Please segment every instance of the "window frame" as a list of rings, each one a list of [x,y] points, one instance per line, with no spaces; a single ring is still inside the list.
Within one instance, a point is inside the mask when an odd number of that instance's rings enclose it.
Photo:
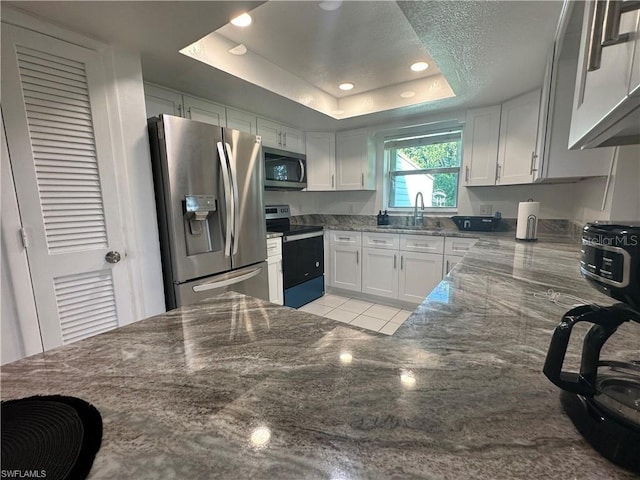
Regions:
[[[410,132],[382,137],[382,150],[384,154],[384,193],[383,202],[388,212],[400,214],[413,213],[415,206],[407,207],[390,206],[392,197],[393,183],[397,177],[402,176],[447,173],[457,173],[456,198],[456,206],[440,207],[425,207],[424,211],[430,213],[440,213],[444,214],[457,213],[459,207],[460,197],[461,175],[463,164],[463,124],[449,125],[444,128],[432,128],[414,129]],[[392,163],[391,152],[398,149],[414,146],[423,146],[446,142],[446,134],[452,134],[449,138],[455,135],[455,140],[460,141],[460,150],[459,167],[443,167],[404,171],[391,169]],[[411,145],[410,137],[422,138],[431,136],[441,138],[437,142],[426,142],[421,145],[416,145],[419,141]],[[394,140],[398,142],[397,148],[390,148],[386,145],[393,144]],[[407,143],[406,147],[401,146],[400,142]]]

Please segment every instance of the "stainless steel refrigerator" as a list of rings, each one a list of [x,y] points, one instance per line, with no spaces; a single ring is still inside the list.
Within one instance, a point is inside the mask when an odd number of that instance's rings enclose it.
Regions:
[[[268,300],[268,276],[266,260],[266,233],[263,198],[264,170],[261,153],[261,139],[255,135],[169,115],[150,118],[148,123],[167,309],[192,304],[227,290],[232,290]]]

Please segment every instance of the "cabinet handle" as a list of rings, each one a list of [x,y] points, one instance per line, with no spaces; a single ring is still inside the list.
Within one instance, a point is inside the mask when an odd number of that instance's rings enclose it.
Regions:
[[[403,256],[401,255],[400,269],[403,270]]]
[[[191,107],[188,107],[187,110],[187,118],[192,119],[191,111]]]
[[[357,249],[356,254],[356,263],[359,264],[359,252]]]
[[[331,187],[334,188],[334,179],[335,175],[333,174],[332,173],[331,182]]]
[[[629,1],[611,0],[606,2],[606,6],[604,24],[604,33],[602,37],[602,46],[604,47],[621,43],[628,41],[630,37],[629,33],[620,34],[620,23],[621,15],[625,13],[640,9],[640,1]]]
[[[538,170],[535,168],[535,160],[537,157],[537,155],[534,150],[531,155],[531,163],[530,174],[534,174],[532,173]]]
[[[601,66],[601,60],[603,47],[615,45],[629,41],[631,37],[628,33],[620,34],[619,30],[620,26],[620,18],[622,14],[640,9],[640,1],[602,0],[598,0],[595,4],[595,9],[589,39],[587,65],[587,71],[597,71]]]
[[[361,186],[364,186],[364,173],[362,173],[361,176]]]
[[[465,183],[468,183],[469,181],[469,166],[466,166],[465,169]]]
[[[349,241],[350,241],[350,238],[348,237],[338,237],[338,240]]]
[[[500,174],[501,166],[500,164],[497,164],[496,171],[495,179],[496,183],[498,182],[500,178]]]
[[[446,273],[447,275],[450,271],[450,267],[449,260],[446,260]]]
[[[396,269],[397,267],[397,256],[398,255],[394,254],[394,264],[393,268]]]
[[[283,135],[283,146],[287,147],[286,146],[286,131]]]
[[[279,145],[282,146],[282,132],[278,132],[279,139],[278,142]]]
[[[182,116],[182,105],[180,104],[177,105],[178,116]]]

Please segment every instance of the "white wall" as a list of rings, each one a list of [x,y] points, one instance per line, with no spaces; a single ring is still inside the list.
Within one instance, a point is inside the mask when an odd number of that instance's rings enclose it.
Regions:
[[[580,183],[581,188],[577,190],[574,202],[574,212],[570,218],[577,223],[582,224],[596,220],[631,221],[640,221],[640,145],[618,147],[615,157],[611,178],[597,178],[586,180]]]

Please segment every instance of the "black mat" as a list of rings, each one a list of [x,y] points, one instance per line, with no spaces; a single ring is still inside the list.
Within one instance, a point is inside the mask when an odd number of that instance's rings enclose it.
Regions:
[[[102,440],[102,419],[97,409],[90,404],[78,398],[62,396],[35,396],[22,399],[1,402],[1,467],[3,471],[21,471],[23,476],[37,471],[40,479],[86,479]]]

